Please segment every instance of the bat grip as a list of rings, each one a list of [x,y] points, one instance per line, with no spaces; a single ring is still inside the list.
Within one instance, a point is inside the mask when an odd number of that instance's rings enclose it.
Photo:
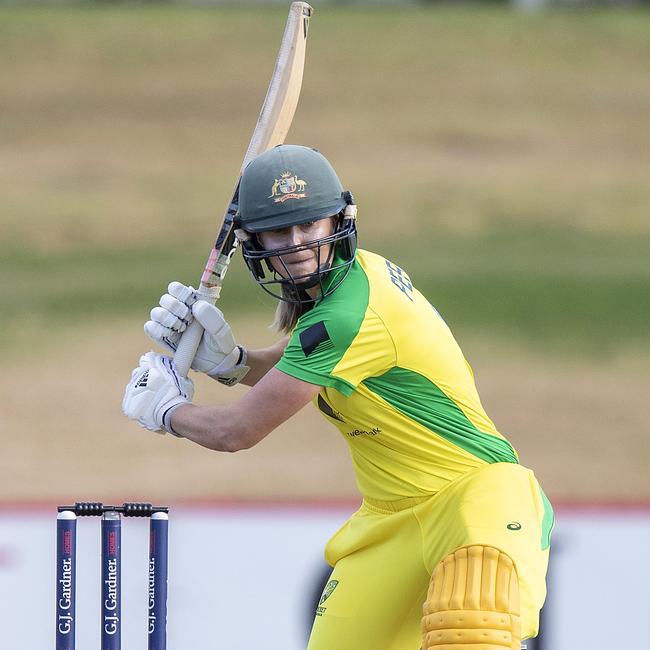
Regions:
[[[201,324],[195,318],[188,326],[181,336],[174,357],[174,362],[177,371],[182,377],[187,377],[193,360],[201,340],[204,330]],[[220,293],[220,287],[206,287],[201,284],[197,292],[198,299],[205,300],[214,305]]]

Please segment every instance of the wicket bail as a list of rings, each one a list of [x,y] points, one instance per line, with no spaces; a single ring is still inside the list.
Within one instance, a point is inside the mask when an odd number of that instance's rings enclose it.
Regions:
[[[78,516],[101,516],[101,583],[101,650],[121,650],[121,517],[150,517],[149,544],[147,624],[148,650],[166,650],[168,559],[168,506],[153,506],[147,503],[125,503],[120,506],[105,505],[97,502],[79,502],[72,506],[59,506],[57,520],[57,575],[56,598],[56,650],[75,650],[76,572],[76,525]]]

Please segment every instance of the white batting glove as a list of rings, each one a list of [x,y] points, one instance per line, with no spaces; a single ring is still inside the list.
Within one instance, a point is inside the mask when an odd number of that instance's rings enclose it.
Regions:
[[[132,372],[131,381],[127,384],[122,404],[122,409],[126,416],[136,421],[143,427],[152,431],[169,432],[180,437],[171,427],[171,414],[175,409],[184,404],[190,403],[194,392],[194,386],[191,380],[180,376],[176,371],[172,359],[152,351],[140,357],[139,367]]]
[[[236,344],[230,325],[226,321],[221,311],[213,305],[203,300],[199,300],[195,290],[178,282],[172,282],[168,287],[168,292],[161,297],[159,307],[154,307],[144,327],[145,333],[154,341],[173,354],[176,350],[181,335],[194,318],[203,326],[204,333],[191,366],[193,370],[205,373],[228,386],[236,384],[243,379],[249,370],[246,361],[247,355],[244,347]]]

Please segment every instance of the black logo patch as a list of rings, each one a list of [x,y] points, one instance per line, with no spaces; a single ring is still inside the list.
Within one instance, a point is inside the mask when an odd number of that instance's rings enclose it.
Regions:
[[[522,526],[519,522],[512,522],[508,524],[507,525],[507,529],[514,531],[516,531],[521,530]]]
[[[148,382],[149,371],[147,370],[140,378],[136,383],[135,388],[146,387]]]
[[[331,345],[331,340],[323,321],[320,321],[300,333],[299,337],[302,349],[306,357],[313,353],[319,345],[329,341]]]

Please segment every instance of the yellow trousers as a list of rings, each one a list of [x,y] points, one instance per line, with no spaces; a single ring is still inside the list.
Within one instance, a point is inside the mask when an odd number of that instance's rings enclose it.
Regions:
[[[416,650],[420,649],[422,608],[433,569],[442,558],[459,547],[478,544],[496,547],[511,557],[516,567],[520,586],[522,639],[537,635],[539,614],[546,595],[545,580],[553,515],[552,510],[532,471],[522,466],[508,463],[496,463],[474,470],[455,481],[433,496],[389,502],[365,500],[360,508],[328,542],[325,558],[334,568],[317,609],[308,650]]]

